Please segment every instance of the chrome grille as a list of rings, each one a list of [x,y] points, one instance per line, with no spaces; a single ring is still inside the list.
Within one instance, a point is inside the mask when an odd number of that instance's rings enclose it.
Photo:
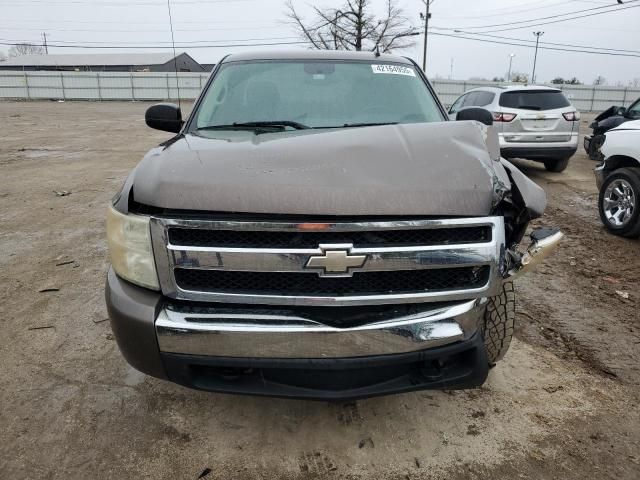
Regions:
[[[281,292],[303,296],[323,294],[340,296],[353,295],[381,295],[395,293],[407,293],[425,291],[442,291],[481,287],[487,283],[490,269],[488,266],[472,267],[448,268],[423,270],[406,270],[367,272],[357,272],[352,277],[324,278],[314,273],[262,272],[246,272],[211,270],[186,269],[178,268],[174,270],[177,286],[185,290],[211,292],[244,293],[251,295],[277,295]]]
[[[504,244],[504,228],[501,216],[465,219],[370,222],[318,223],[202,221],[153,218],[151,224],[157,268],[163,293],[170,298],[198,301],[275,305],[373,305],[460,300],[492,295],[497,287],[497,271]],[[316,264],[324,262],[331,250],[337,250],[338,263],[346,259],[367,258],[364,262],[356,261],[342,271],[318,269]]]
[[[183,246],[256,248],[280,248],[285,247],[308,248],[316,248],[320,244],[352,244],[356,247],[390,246],[411,246],[450,245],[488,242],[491,238],[491,226],[470,226],[442,229],[423,229],[335,232],[290,232],[219,230],[206,230],[179,228],[169,228],[169,240],[171,244]]]

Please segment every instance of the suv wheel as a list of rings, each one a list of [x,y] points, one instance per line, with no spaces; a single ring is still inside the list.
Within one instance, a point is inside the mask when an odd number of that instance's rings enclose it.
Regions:
[[[515,316],[515,292],[512,282],[505,282],[503,286],[502,292],[498,295],[489,299],[481,330],[488,359],[490,366],[496,365],[494,364],[503,358],[509,347],[514,332]]]
[[[544,163],[545,168],[549,171],[558,173],[563,171],[567,168],[569,161],[570,157],[566,157],[566,158],[550,160],[545,160]]]
[[[602,222],[611,233],[626,237],[635,237],[640,236],[640,169],[623,168],[616,171],[607,177],[601,188],[599,196],[599,211]]]

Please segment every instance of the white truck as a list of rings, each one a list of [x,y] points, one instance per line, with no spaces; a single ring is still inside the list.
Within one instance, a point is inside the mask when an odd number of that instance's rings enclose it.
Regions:
[[[626,237],[640,237],[640,120],[635,120],[621,125],[607,132],[601,151],[604,157],[604,161],[596,167],[595,172],[597,184],[600,192],[599,197],[599,211],[602,222],[611,233]]]

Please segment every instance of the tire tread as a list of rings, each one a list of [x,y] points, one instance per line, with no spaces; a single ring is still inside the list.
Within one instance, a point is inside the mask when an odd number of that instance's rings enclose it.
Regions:
[[[489,298],[488,304],[485,313],[482,328],[482,333],[489,363],[491,365],[502,359],[508,350],[513,336],[515,323],[515,290],[512,282],[505,282],[499,295]]]

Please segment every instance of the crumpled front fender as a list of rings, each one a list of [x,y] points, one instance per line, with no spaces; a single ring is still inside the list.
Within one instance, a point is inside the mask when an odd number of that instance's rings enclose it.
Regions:
[[[527,211],[529,219],[530,220],[540,217],[544,213],[547,204],[547,200],[545,191],[525,175],[514,165],[505,159],[501,159],[500,163],[508,173],[512,184],[512,197],[515,204]]]

